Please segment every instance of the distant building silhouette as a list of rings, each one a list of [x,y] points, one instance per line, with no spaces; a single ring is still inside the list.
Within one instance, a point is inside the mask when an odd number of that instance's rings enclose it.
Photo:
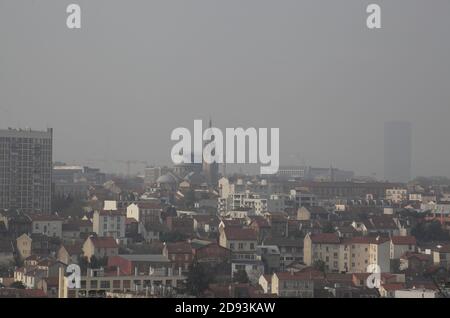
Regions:
[[[217,184],[219,177],[219,164],[216,162],[211,163],[207,163],[203,157],[203,173],[205,177],[208,184],[213,185],[217,185]],[[212,121],[210,118],[209,124],[209,128],[212,128]],[[212,155],[214,155],[216,150],[212,150]],[[214,135],[211,140],[214,141]]]
[[[402,121],[391,121],[385,123],[384,128],[384,178],[392,182],[407,182],[411,180],[411,170],[412,126],[410,122]]]

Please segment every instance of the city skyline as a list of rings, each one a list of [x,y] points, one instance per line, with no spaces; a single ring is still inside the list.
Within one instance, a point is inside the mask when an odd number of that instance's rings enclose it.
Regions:
[[[384,178],[396,182],[407,182],[411,180],[412,145],[413,144],[412,135],[413,128],[410,122],[404,121],[391,121],[385,123],[384,130]]]
[[[355,175],[359,177],[370,177],[381,181],[384,180],[394,182],[407,182],[412,180],[416,177],[432,177],[434,176],[415,175],[411,169],[411,148],[413,143],[412,136],[412,128],[411,123],[404,121],[389,121],[384,124],[384,174],[378,177],[375,173],[364,175]],[[57,165],[72,165],[96,167],[101,167],[106,173],[130,176],[131,175],[144,175],[146,168],[157,166],[164,166],[171,167],[177,165],[170,161],[159,163],[154,162],[150,159],[142,160],[135,160],[130,158],[126,158],[119,160],[98,158],[85,160],[64,162],[54,158],[52,162]],[[226,174],[228,169],[228,174],[239,173],[246,173],[254,175],[259,175],[258,164],[227,164],[223,163],[219,164],[215,163],[216,169],[220,170],[222,174]],[[306,164],[304,160],[300,160],[291,164],[281,164],[279,168],[292,167],[318,167],[318,165],[313,164]],[[2,131],[40,132],[29,128],[24,129],[10,127]],[[334,168],[331,163],[329,169]],[[401,154],[402,148],[405,154]],[[111,166],[115,164],[115,168]]]
[[[413,175],[448,175],[448,165],[444,158],[450,156],[444,137],[449,134],[447,126],[450,73],[447,61],[450,48],[445,38],[450,23],[446,16],[450,6],[447,1],[435,1],[432,8],[418,0],[383,3],[383,29],[372,32],[364,26],[367,1],[325,2],[309,1],[251,1],[244,4],[235,0],[217,3],[194,0],[188,3],[156,1],[128,6],[122,1],[83,2],[83,28],[78,31],[69,31],[64,24],[65,3],[40,2],[39,6],[21,0],[3,2],[0,14],[0,38],[2,42],[0,86],[0,127],[55,128],[54,160],[89,164],[87,160],[134,160],[162,164],[169,161],[171,143],[169,134],[174,128],[187,126],[196,118],[212,117],[217,127],[280,127],[280,164],[303,163],[325,167],[330,165],[353,170],[359,175],[383,175],[383,122],[391,120],[407,120],[414,125]],[[116,163],[111,170],[127,171],[123,164]]]
[[[291,315],[309,299],[367,299],[373,304],[384,298],[450,298],[450,151],[447,140],[450,135],[450,79],[450,0],[188,0],[0,0],[0,298],[25,298],[82,299],[115,299],[109,306],[140,298],[148,308],[160,307],[167,313],[192,313],[204,316],[219,313],[274,313],[280,317]],[[22,306],[48,315],[54,307]]]

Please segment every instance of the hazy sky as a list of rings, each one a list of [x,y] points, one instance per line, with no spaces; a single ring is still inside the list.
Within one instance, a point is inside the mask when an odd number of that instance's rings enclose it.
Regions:
[[[392,119],[404,119],[413,122],[413,175],[450,175],[450,40],[450,0],[370,0],[100,0],[0,0],[0,127],[31,127],[37,129],[54,128],[54,160],[105,166],[91,159],[126,160],[145,160],[151,163],[170,162],[170,132],[180,125],[192,129],[194,119],[212,117],[217,127],[280,127],[281,161],[287,163],[305,162],[315,166],[335,166],[365,175],[383,173],[383,122]],[[366,5],[377,2],[382,8],[382,30],[372,31],[365,28]],[[82,8],[82,30],[69,30],[66,26],[66,5],[77,2]]]

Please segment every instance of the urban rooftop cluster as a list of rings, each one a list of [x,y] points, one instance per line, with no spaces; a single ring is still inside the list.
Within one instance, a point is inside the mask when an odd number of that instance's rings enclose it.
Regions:
[[[129,298],[182,297],[230,297],[265,298],[269,297],[332,298],[388,297],[399,298],[434,298],[447,297],[449,292],[450,246],[450,180],[443,178],[424,178],[395,182],[356,177],[353,172],[334,168],[319,168],[307,166],[282,166],[275,175],[254,176],[221,172],[217,164],[203,162],[147,167],[141,176],[104,174],[100,169],[52,162],[52,129],[45,132],[8,130],[0,134],[0,261],[0,297],[106,297]],[[76,264],[80,269],[79,286],[74,288],[67,267]]]

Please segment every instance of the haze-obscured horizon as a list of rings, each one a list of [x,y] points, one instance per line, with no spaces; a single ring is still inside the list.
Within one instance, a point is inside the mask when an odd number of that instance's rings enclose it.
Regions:
[[[1,0],[0,5],[0,128],[15,127],[54,128],[54,160],[105,167],[105,160],[112,162],[115,169],[126,170],[117,160],[135,160],[158,164],[170,164],[171,132],[176,127],[193,128],[194,119],[212,120],[216,127],[280,127],[281,164],[302,164],[354,170],[359,175],[383,175],[383,125],[388,120],[407,120],[413,124],[413,175],[450,175],[450,149],[448,139],[450,135],[450,43],[448,39],[450,28],[450,0],[393,0],[325,0],[133,0],[59,1]],[[382,29],[374,31],[365,28],[366,8],[369,3],[378,3],[382,8]],[[65,9],[69,3],[78,3],[82,9],[82,30],[67,30]]]

